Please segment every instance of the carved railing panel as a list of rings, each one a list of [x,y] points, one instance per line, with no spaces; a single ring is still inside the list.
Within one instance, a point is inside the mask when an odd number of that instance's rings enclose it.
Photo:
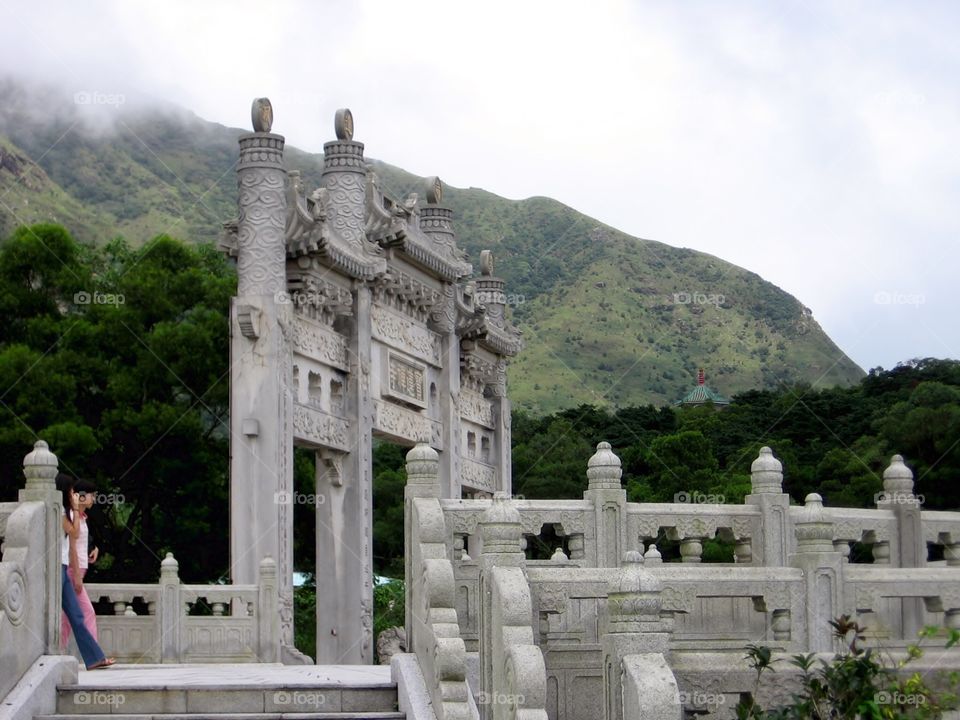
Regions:
[[[46,620],[45,605],[48,579],[45,570],[45,508],[42,502],[25,502],[0,504],[0,534],[3,544],[0,560],[0,698],[4,697],[31,666],[45,651]]]

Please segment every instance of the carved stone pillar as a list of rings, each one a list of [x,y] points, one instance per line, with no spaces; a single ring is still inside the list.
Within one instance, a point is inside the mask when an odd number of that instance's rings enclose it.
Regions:
[[[459,499],[460,494],[457,490],[461,473],[460,372],[460,340],[456,332],[456,287],[451,283],[444,283],[442,297],[431,316],[433,329],[441,335],[441,361],[443,368],[439,378],[439,408],[443,446],[444,450],[440,457],[439,474],[444,496]]]
[[[621,461],[612,451],[609,443],[602,442],[597,445],[597,451],[588,462],[587,474],[589,483],[588,490],[584,492],[584,499],[593,502],[595,508],[596,546],[596,567],[619,567],[623,551],[627,545],[626,530],[626,494],[621,484]]]
[[[802,569],[805,594],[803,626],[806,634],[806,647],[809,652],[828,652],[835,649],[829,622],[839,615],[842,605],[843,564],[841,554],[833,549],[833,523],[824,515],[821,495],[812,492],[805,498],[805,507],[796,513],[795,530],[797,541],[797,552],[790,557],[792,566]]]
[[[357,253],[362,253],[366,241],[365,220],[366,169],[363,154],[364,144],[353,140],[353,117],[349,110],[343,109],[337,112],[335,125],[337,140],[324,143],[324,169],[322,175],[322,186],[329,192],[329,202],[327,206],[328,222],[343,240],[347,241]]]
[[[624,720],[623,698],[624,660],[627,656],[634,656],[642,654],[657,654],[663,656],[669,649],[669,623],[661,618],[660,613],[662,606],[662,582],[644,568],[644,557],[639,551],[627,551],[617,576],[608,583],[608,622],[602,640],[605,701],[604,720]]]
[[[317,572],[317,664],[371,664],[373,660],[372,475],[372,435],[366,430],[357,436],[354,447],[340,457],[339,472],[321,474],[318,462],[318,494],[323,487],[325,502],[317,505],[316,552]],[[368,286],[357,282],[354,291],[354,303],[348,345],[350,369],[344,396],[346,416],[358,418],[358,427],[366,429],[372,426],[373,404],[370,393],[371,351],[371,292]]]
[[[478,527],[483,543],[483,549],[479,561],[481,571],[480,580],[480,680],[481,689],[489,698],[494,696],[494,675],[496,670],[491,650],[494,646],[494,634],[503,632],[501,627],[494,627],[491,621],[492,614],[490,585],[494,568],[514,567],[525,568],[526,558],[521,548],[522,530],[520,513],[505,493],[496,493],[490,507],[482,514]],[[483,720],[491,720],[495,710],[489,705],[485,704],[479,707]]]
[[[915,496],[913,473],[904,463],[902,456],[894,455],[883,474],[883,484],[884,490],[877,503],[878,509],[890,509],[896,517],[896,534],[892,546],[882,547],[880,543],[874,544],[874,562],[880,564],[889,564],[896,567],[911,568],[925,567],[927,557],[927,548],[923,533],[920,500]],[[904,637],[915,637],[923,626],[924,612],[921,598],[904,598],[901,604]]]
[[[37,440],[32,451],[23,458],[23,470],[26,481],[25,487],[18,492],[18,502],[42,502],[44,506],[45,540],[45,591],[42,600],[46,620],[44,644],[46,654],[60,654],[61,602],[61,562],[60,545],[63,535],[61,520],[62,508],[62,494],[56,487],[56,479],[58,472],[58,459],[44,440]]]
[[[411,502],[416,497],[441,498],[441,481],[439,475],[439,454],[426,443],[419,443],[406,454],[406,468],[407,480],[404,490],[404,539],[405,625],[406,633],[412,652],[415,635],[411,615],[414,605],[414,583],[418,581],[414,576],[413,546],[419,540],[413,535]]]
[[[281,626],[280,643],[293,646],[292,558],[292,504],[281,501],[292,491],[292,402],[290,396],[292,365],[289,343],[285,335],[292,310],[284,302],[286,287],[285,265],[286,173],[283,164],[284,137],[271,133],[272,111],[268,99],[257,99],[253,106],[254,132],[239,138],[237,255],[238,290],[231,307],[231,498],[231,574],[234,584],[256,584],[261,560],[270,555],[278,564],[278,610]]]
[[[761,515],[761,527],[760,536],[754,539],[753,557],[759,560],[760,565],[768,567],[777,567],[785,565],[793,544],[789,513],[789,496],[782,492],[782,464],[774,457],[770,447],[763,447],[751,466],[751,477],[752,493],[745,498],[745,502],[758,508]]]
[[[159,581],[160,607],[161,661],[165,663],[175,663],[180,661],[180,648],[181,618],[187,613],[181,602],[180,583],[178,574],[179,564],[171,553],[167,553],[161,564]]]

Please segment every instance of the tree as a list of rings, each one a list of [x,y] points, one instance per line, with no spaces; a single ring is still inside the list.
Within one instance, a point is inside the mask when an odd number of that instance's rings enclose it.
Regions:
[[[16,468],[37,437],[48,439],[66,471],[93,479],[106,503],[96,507],[91,518],[104,552],[92,575],[108,570],[111,580],[145,579],[144,574],[157,574],[164,551],[173,551],[180,562],[181,576],[188,581],[208,581],[227,576],[229,570],[224,519],[227,515],[228,429],[228,334],[227,309],[237,281],[225,259],[209,247],[193,247],[164,236],[135,251],[119,240],[100,248],[78,246],[62,227],[42,225],[18,229],[0,248],[0,304],[11,313],[0,344],[0,460]],[[0,483],[0,496],[12,497],[23,482],[13,474],[5,474]]]

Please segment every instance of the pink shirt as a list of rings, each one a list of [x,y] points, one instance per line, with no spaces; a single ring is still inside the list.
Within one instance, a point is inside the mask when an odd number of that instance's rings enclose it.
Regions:
[[[80,526],[79,533],[76,544],[78,559],[78,565],[81,570],[88,568],[88,553],[89,533],[86,521],[86,513],[80,512]],[[69,548],[69,539],[68,535],[64,534],[62,540],[61,562],[65,565],[70,565]],[[66,511],[64,508],[62,516],[66,517]]]

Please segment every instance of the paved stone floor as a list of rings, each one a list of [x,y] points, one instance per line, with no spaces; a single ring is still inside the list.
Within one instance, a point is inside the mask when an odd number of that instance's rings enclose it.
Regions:
[[[250,688],[256,686],[298,687],[335,686],[347,687],[356,686],[370,687],[379,685],[392,686],[389,666],[371,665],[345,665],[325,666],[307,665],[293,666],[278,664],[119,664],[107,669],[91,671],[79,670],[79,683],[81,687],[103,687],[137,689],[179,687],[232,688]]]

